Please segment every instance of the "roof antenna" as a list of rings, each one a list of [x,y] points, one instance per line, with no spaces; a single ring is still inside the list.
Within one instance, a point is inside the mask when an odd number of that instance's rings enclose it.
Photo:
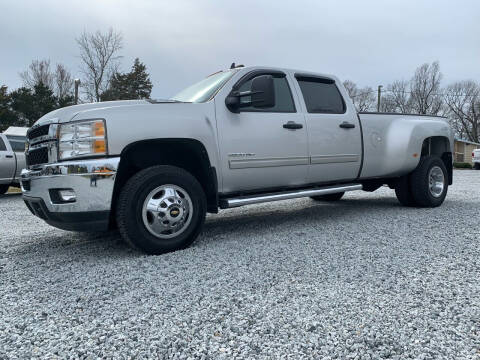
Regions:
[[[230,67],[230,69],[241,68],[239,67],[244,67],[244,65],[236,65],[235,62],[233,62]]]

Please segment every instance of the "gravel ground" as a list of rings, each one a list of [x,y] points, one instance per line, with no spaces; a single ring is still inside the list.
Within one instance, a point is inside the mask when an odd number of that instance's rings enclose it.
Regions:
[[[392,190],[383,188],[374,193],[350,193],[336,205],[316,203],[306,198],[229,210],[208,218],[203,234],[190,249],[161,256],[147,256],[125,247],[116,234],[102,235],[68,233],[51,227],[28,213],[18,194],[0,197],[0,358],[163,358],[260,359],[264,358],[419,359],[480,359],[480,171],[455,171],[455,181],[443,206],[435,209],[412,209],[399,206]]]

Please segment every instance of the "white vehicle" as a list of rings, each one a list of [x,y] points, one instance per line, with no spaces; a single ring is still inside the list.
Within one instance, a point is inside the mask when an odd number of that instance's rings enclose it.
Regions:
[[[477,149],[472,152],[472,159],[474,166],[474,167],[476,170],[480,170],[480,149]]]
[[[13,128],[11,127],[4,132],[0,134],[0,194],[5,194],[10,186],[20,187],[20,179],[21,171],[26,167],[25,160],[25,148],[27,128]]]

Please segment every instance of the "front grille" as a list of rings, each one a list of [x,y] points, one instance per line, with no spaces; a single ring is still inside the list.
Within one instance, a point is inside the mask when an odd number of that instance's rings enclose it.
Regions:
[[[48,149],[47,147],[43,147],[41,148],[29,151],[26,155],[26,160],[27,166],[31,166],[41,164],[48,163]]]
[[[40,126],[31,128],[27,133],[27,139],[29,146],[31,150],[26,152],[26,162],[28,167],[37,165],[44,164],[54,161],[55,159],[49,157],[50,149],[53,145],[54,147],[55,136],[49,136],[50,128],[55,125],[48,124]]]
[[[31,129],[27,132],[27,136],[28,140],[31,140],[41,136],[45,136],[48,135],[50,125],[45,125],[37,127]]]

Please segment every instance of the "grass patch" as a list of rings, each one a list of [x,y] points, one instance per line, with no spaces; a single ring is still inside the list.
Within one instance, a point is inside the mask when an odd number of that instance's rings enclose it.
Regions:
[[[472,169],[472,165],[470,163],[462,162],[454,162],[453,164],[454,168],[463,169]]]

